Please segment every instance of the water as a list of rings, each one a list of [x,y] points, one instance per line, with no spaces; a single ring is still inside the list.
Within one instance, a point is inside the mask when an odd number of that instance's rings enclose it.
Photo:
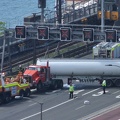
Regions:
[[[38,0],[0,0],[0,21],[2,21],[6,22],[6,27],[9,28],[13,28],[17,25],[23,25],[23,21],[24,17],[31,15],[33,14],[31,13],[37,13],[41,11],[39,7],[38,9]],[[55,0],[46,0],[46,5],[47,3],[46,7],[47,5],[46,9],[50,10],[54,10],[55,2]]]

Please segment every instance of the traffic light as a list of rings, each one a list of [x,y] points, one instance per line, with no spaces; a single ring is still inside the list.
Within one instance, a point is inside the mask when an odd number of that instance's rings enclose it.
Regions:
[[[85,42],[89,42],[89,41],[93,42],[94,40],[94,29],[92,28],[84,28],[83,31],[83,39]]]
[[[26,27],[24,26],[16,26],[15,29],[15,38],[18,39],[25,39],[26,37]]]
[[[46,0],[38,0],[38,8],[46,8]]]
[[[49,40],[49,27],[43,26],[39,26],[38,28],[38,32],[37,36],[38,40]]]
[[[106,42],[117,42],[117,30],[113,29],[106,29],[105,32],[106,36],[105,34],[105,38]]]
[[[67,27],[61,27],[60,30],[60,40],[63,41],[70,41],[71,39],[71,28]]]

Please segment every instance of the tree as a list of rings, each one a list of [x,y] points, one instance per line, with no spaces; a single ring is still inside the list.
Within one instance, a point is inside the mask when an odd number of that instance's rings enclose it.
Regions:
[[[5,22],[0,21],[0,36],[4,34],[4,30],[6,29],[5,24],[6,26]]]

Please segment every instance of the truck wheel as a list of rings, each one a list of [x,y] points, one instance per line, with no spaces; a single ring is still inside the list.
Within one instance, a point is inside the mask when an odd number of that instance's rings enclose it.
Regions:
[[[15,100],[15,96],[12,96],[11,99],[14,100]]]
[[[11,100],[11,98],[9,94],[6,94],[5,97],[5,103],[9,103]]]
[[[106,80],[106,83],[107,87],[112,87],[113,85],[113,84],[112,80],[108,79],[110,80]]]
[[[37,90],[39,93],[42,89],[42,83],[40,81],[37,85]]]
[[[120,87],[120,79],[116,79],[114,84],[116,85],[114,86]]]
[[[63,87],[63,81],[61,79],[58,83],[58,88],[62,89]]]
[[[3,98],[4,97],[0,96],[0,106],[3,102]]]
[[[30,95],[31,93],[29,88],[28,87],[25,91],[24,96],[26,97],[30,97]]]
[[[21,98],[22,100],[24,96],[24,91],[22,90],[20,90],[19,95]]]
[[[53,84],[53,88],[55,91],[58,87],[58,84],[56,80]]]

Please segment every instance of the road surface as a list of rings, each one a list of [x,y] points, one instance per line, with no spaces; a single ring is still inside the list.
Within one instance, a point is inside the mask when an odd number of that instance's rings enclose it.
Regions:
[[[42,116],[43,120],[93,120],[119,120],[120,118],[120,108],[120,89],[118,88],[107,88],[106,90],[106,94],[103,94],[101,86],[96,83],[84,83],[80,84],[76,84],[75,86],[74,99],[69,99],[69,94],[67,86],[65,85],[63,90],[49,91],[42,93],[38,93],[34,92],[31,96],[30,98],[25,98],[22,100],[15,100],[12,102],[8,104],[2,105],[0,107],[0,120],[41,120],[41,107],[40,103],[43,103],[42,109]],[[113,117],[108,117],[110,115]],[[107,116],[107,117],[104,116],[108,115]],[[106,115],[103,114],[105,113]]]

